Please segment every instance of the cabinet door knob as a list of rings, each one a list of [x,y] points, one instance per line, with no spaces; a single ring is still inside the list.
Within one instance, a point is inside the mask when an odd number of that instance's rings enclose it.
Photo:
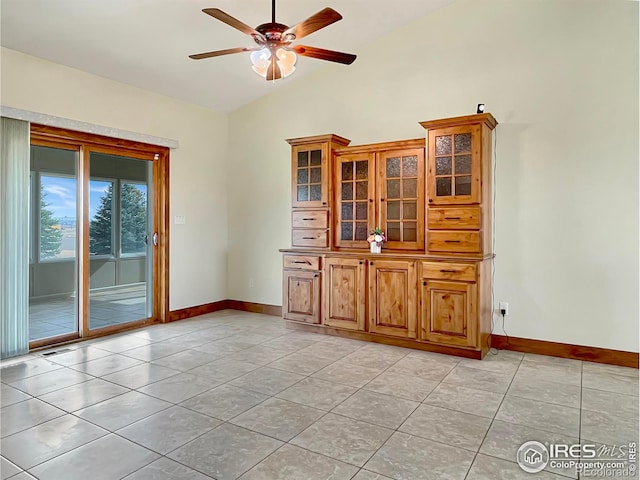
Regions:
[[[369,265],[373,265],[374,264],[372,260],[371,262],[370,260]]]
[[[426,286],[427,284],[427,282],[425,281],[423,281],[423,286]]]
[[[383,202],[386,200],[383,198],[381,198],[380,201]]]
[[[433,201],[433,199],[431,198],[429,198],[429,202],[432,203]]]
[[[359,261],[359,264],[362,265],[363,263],[363,261]]]

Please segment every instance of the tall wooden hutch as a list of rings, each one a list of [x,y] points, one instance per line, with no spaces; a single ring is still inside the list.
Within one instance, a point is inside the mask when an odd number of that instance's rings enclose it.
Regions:
[[[426,138],[349,147],[350,141],[337,135],[325,135],[287,140],[292,147],[292,248],[283,250],[283,316],[291,327],[481,359],[488,349],[491,320],[492,199],[491,191],[492,131],[498,123],[490,113],[421,122],[426,131]],[[381,254],[370,254],[367,240],[370,230],[381,227],[388,236]]]

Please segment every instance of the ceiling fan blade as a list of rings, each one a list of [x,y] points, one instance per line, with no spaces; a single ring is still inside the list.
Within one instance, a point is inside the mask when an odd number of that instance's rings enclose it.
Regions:
[[[350,65],[356,60],[357,56],[353,54],[349,54],[320,48],[301,45],[295,45],[297,46],[287,47],[300,55],[318,59],[328,61]]]
[[[278,64],[274,54],[268,68],[266,76],[266,80],[276,80],[282,78],[282,73],[279,65]]]
[[[326,8],[313,15],[302,22],[286,30],[283,34],[283,38],[286,38],[286,35],[291,34],[295,35],[296,39],[300,39],[314,32],[340,20],[343,18],[338,12],[330,8]]]
[[[254,37],[256,36],[262,38],[265,42],[266,40],[263,35],[253,28],[240,21],[219,9],[215,8],[208,8],[201,10],[205,13],[250,36]]]
[[[239,53],[243,52],[260,50],[260,48],[255,48],[239,47],[235,48],[215,51],[197,54],[189,55],[190,58],[196,60],[214,57],[231,54]]]

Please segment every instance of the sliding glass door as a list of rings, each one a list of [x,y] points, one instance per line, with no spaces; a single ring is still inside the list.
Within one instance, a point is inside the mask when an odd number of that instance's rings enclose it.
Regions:
[[[78,249],[80,209],[78,199],[78,150],[31,145],[30,207],[29,318],[29,340],[34,341],[50,337],[76,337],[79,329],[78,316]]]
[[[116,145],[100,145],[96,142],[42,139],[32,130],[30,200],[30,244],[29,339],[31,348],[81,337],[88,337],[117,331],[135,324],[142,324],[165,319],[167,305],[166,276],[166,191],[154,189],[155,184],[166,185],[166,148],[158,153],[149,148],[129,149]]]
[[[89,296],[89,331],[153,317],[152,305],[153,287],[151,267],[152,250],[154,237],[152,199],[152,162],[135,158],[90,152],[89,207],[89,255],[90,259]]]

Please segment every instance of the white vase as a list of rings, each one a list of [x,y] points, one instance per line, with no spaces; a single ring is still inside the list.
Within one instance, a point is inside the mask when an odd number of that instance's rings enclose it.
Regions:
[[[374,242],[370,242],[370,252],[375,254],[379,254],[381,253],[381,249],[382,243],[380,243],[373,241]]]

